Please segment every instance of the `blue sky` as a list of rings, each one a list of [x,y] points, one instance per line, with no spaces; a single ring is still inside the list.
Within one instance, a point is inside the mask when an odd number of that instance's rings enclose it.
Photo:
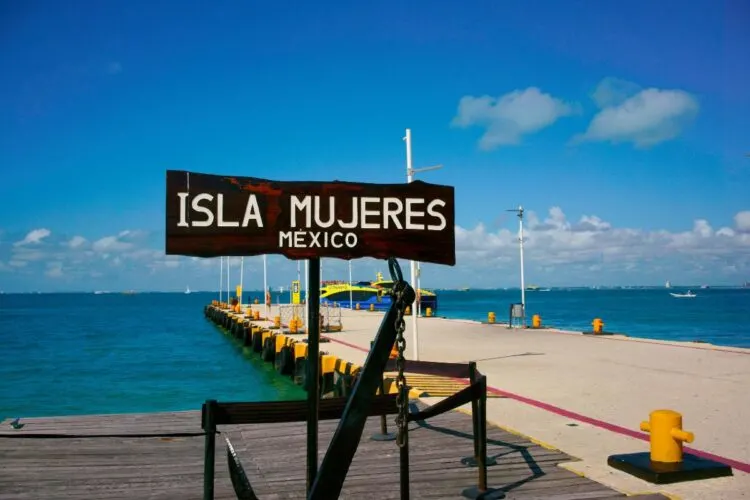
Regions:
[[[518,282],[514,218],[502,210],[522,203],[529,210],[527,266],[528,281],[544,284],[624,284],[674,282],[742,283],[750,274],[750,117],[749,8],[747,2],[592,2],[403,2],[352,3],[269,2],[15,1],[0,6],[0,197],[0,290],[180,289],[216,287],[219,262],[167,257],[163,253],[165,169],[173,169],[296,180],[401,181],[405,177],[403,129],[412,128],[415,167],[443,163],[445,169],[423,174],[423,180],[456,186],[457,267],[426,267],[424,286],[512,286]],[[296,264],[274,256],[272,283],[285,284],[293,276]],[[367,277],[383,265],[362,261],[357,269]],[[330,276],[344,277],[345,262],[330,262]],[[257,271],[258,259],[247,259],[249,274]]]

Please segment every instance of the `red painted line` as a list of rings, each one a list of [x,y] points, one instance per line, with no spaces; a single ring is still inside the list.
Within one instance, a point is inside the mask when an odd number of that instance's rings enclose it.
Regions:
[[[587,416],[549,404],[493,387],[489,386],[487,388],[488,392],[501,396],[568,418],[592,425],[605,430],[637,439],[648,442],[651,438],[647,434]],[[750,464],[688,447],[684,447],[684,450],[697,456],[719,462],[727,465],[735,469],[746,473],[750,473]],[[365,352],[369,350],[354,344],[330,337],[324,337],[331,341]]]
[[[327,336],[321,335],[321,338],[324,338],[332,342],[338,343],[351,348],[364,352],[369,352],[369,349],[364,348],[360,346],[347,342],[334,338]]]
[[[568,410],[546,403],[492,387],[487,386],[487,390],[491,393],[509,398],[558,415],[585,423],[616,433],[644,441],[650,441],[649,435],[644,433],[623,427],[587,416]],[[750,473],[750,464],[742,462],[703,451],[687,447],[683,449],[697,456],[723,463],[743,472]]]

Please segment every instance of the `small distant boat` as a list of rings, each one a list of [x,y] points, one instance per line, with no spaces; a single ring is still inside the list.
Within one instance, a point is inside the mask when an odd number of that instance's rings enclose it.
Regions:
[[[464,288],[460,288],[457,290],[463,292],[467,292],[471,289],[468,287],[462,287]]]
[[[188,287],[190,286],[188,286],[185,291],[184,293],[186,294],[190,294],[191,292],[190,288]]]
[[[678,293],[670,293],[670,295],[676,298],[693,298],[697,296],[694,292],[693,294],[689,289],[686,293],[682,294]]]

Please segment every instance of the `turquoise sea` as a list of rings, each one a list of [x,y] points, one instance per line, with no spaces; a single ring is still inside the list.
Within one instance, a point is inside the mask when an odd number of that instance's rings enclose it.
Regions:
[[[188,294],[145,293],[132,295],[112,294],[5,294],[0,296],[0,418],[105,413],[121,413],[199,409],[206,399],[245,401],[305,398],[305,393],[288,378],[277,376],[271,365],[247,353],[203,316],[203,306],[215,297],[211,294]]]
[[[131,295],[113,294],[0,294],[0,418],[9,417],[182,410],[197,409],[208,398],[249,401],[304,398],[304,392],[289,379],[277,376],[271,366],[250,355],[203,317],[202,307],[216,297],[216,293],[143,293]],[[545,325],[576,330],[588,330],[594,317],[603,318],[606,330],[636,337],[703,342],[750,348],[750,289],[698,289],[696,299],[673,299],[665,289],[553,289],[547,292],[527,292],[527,315],[540,314]],[[495,312],[499,321],[507,320],[509,304],[520,300],[520,290],[439,291],[440,316],[484,321],[489,311]]]
[[[534,314],[540,314],[544,325],[579,331],[590,331],[593,318],[602,318],[605,331],[625,334],[629,336],[676,341],[701,341],[719,345],[750,348],[750,288],[725,288],[691,289],[697,296],[693,298],[673,298],[670,293],[686,293],[687,288],[572,289],[526,292],[526,310],[529,318]],[[440,316],[486,321],[488,311],[495,311],[498,321],[508,321],[510,303],[520,302],[520,290],[439,291]]]

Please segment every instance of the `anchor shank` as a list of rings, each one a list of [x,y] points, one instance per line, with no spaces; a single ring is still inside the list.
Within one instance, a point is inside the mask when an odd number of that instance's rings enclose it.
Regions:
[[[383,373],[389,358],[390,352],[395,342],[397,334],[395,323],[397,317],[399,304],[394,300],[384,317],[374,341],[374,345],[368,355],[360,376],[347,403],[332,440],[324,457],[312,488],[308,495],[308,500],[328,500],[339,497],[344,481],[361,439],[368,414],[368,410],[372,403],[382,379]],[[412,303],[415,298],[415,291],[407,284],[403,282],[406,305]]]

